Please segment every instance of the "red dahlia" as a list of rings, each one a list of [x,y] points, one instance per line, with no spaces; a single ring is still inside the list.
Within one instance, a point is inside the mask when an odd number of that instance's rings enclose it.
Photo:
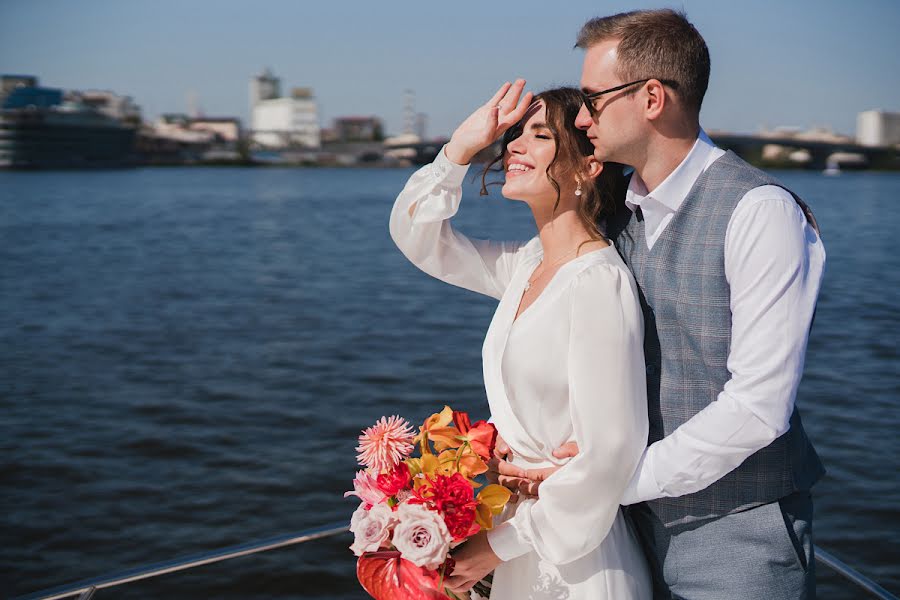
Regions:
[[[422,488],[422,495],[443,517],[449,532],[457,542],[476,533],[480,528],[475,521],[477,502],[474,497],[474,491],[468,480],[457,472],[450,476],[442,475],[436,475],[433,479],[429,478],[431,485],[428,489]]]

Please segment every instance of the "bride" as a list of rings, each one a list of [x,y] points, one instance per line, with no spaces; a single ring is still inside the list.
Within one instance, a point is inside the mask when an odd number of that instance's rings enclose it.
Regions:
[[[643,346],[643,324],[636,286],[626,265],[595,224],[612,205],[612,188],[617,176],[593,158],[593,145],[573,124],[584,99],[576,89],[561,88],[521,97],[525,82],[507,83],[460,125],[435,161],[414,173],[394,204],[390,224],[392,238],[407,258],[423,271],[443,281],[497,298],[499,303],[483,345],[484,380],[493,422],[511,451],[512,463],[524,469],[562,466],[541,484],[539,499],[523,498],[511,505],[495,529],[477,534],[454,552],[455,568],[446,585],[461,594],[493,569],[492,600],[532,598],[605,599],[638,599],[651,597],[650,580],[643,556],[618,504],[646,445],[648,431]],[[532,209],[538,235],[526,243],[475,240],[455,231],[450,222],[460,203],[462,182],[472,157],[502,136],[503,196],[524,202]],[[569,441],[576,441],[580,452],[569,460],[553,458],[552,450]]]

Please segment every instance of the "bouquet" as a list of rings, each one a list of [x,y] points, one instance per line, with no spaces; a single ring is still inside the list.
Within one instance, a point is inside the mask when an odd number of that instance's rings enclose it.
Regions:
[[[496,442],[497,432],[492,424],[482,421],[471,424],[467,413],[454,411],[446,405],[443,410],[427,418],[416,435],[407,421],[397,416],[383,417],[359,436],[358,462],[366,468],[358,471],[353,483],[355,489],[344,496],[358,496],[362,503],[352,515],[350,527],[355,539],[350,548],[358,556],[357,577],[364,589],[377,600],[447,599],[456,597],[442,585],[454,566],[449,550],[482,530],[493,528],[493,517],[502,511],[512,495],[505,487],[494,484],[484,486],[475,479],[485,473]],[[420,456],[411,456],[417,447]]]

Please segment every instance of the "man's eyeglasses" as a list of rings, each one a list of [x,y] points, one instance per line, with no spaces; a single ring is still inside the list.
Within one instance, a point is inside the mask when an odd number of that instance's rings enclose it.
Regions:
[[[634,85],[646,83],[652,79],[656,79],[661,83],[677,89],[679,84],[674,80],[651,78],[645,78],[616,86],[608,89],[588,94],[582,93],[585,105],[593,117],[598,112],[594,102],[602,96],[610,93],[619,91]]]

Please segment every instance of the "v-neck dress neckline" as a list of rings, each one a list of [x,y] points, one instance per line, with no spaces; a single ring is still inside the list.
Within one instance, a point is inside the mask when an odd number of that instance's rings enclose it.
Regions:
[[[572,265],[582,262],[584,258],[615,248],[611,240],[608,246],[581,254],[559,266],[547,284],[537,297],[524,309],[520,313],[519,311],[526,289],[527,283],[533,275],[543,257],[543,252],[536,253],[531,259],[531,261],[536,261],[530,269],[522,269],[527,275],[517,291],[517,298],[516,309],[511,322],[510,328],[518,324],[527,314],[531,313],[535,306],[563,279],[560,275]]]

